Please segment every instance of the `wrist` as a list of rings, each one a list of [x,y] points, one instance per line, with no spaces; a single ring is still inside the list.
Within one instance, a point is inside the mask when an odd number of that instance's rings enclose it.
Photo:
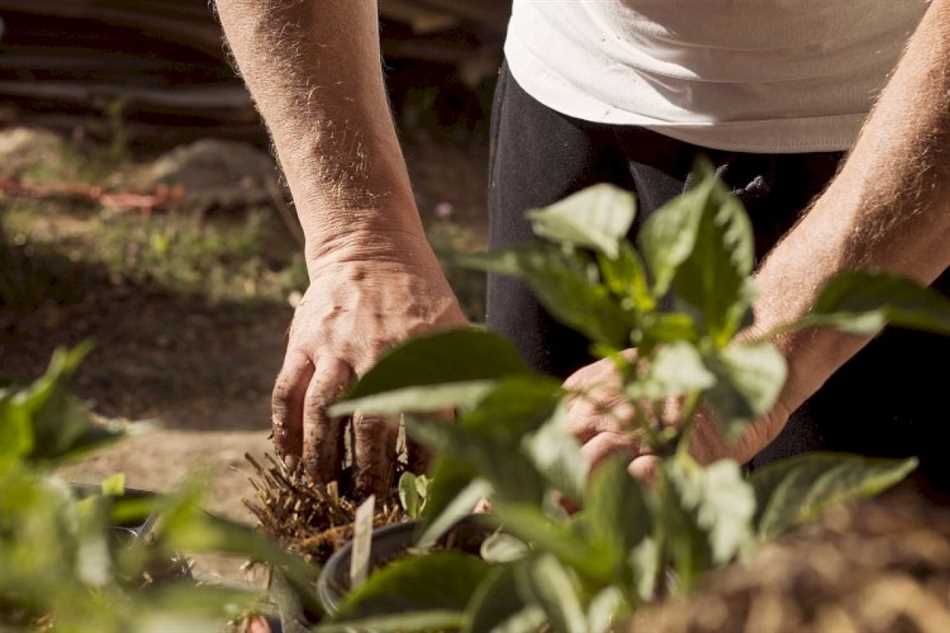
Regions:
[[[392,272],[410,270],[418,274],[443,277],[440,264],[421,227],[417,230],[407,227],[363,225],[342,230],[329,234],[323,233],[313,240],[308,236],[305,247],[305,260],[310,279],[327,274],[329,270],[356,265],[388,270]]]
[[[830,377],[866,342],[865,338],[843,334],[837,331],[821,328],[795,329],[791,331],[783,331],[786,326],[801,320],[809,314],[820,292],[821,284],[815,284],[814,288],[803,290],[804,283],[794,289],[785,285],[782,277],[768,278],[766,270],[758,276],[757,284],[761,289],[755,308],[755,323],[740,334],[740,341],[766,340],[774,345],[786,360],[787,377],[776,405],[789,412],[794,411],[819,390]]]
[[[413,200],[400,196],[399,200],[378,200],[381,204],[356,206],[336,204],[318,203],[297,208],[305,238],[305,258],[309,269],[318,268],[329,263],[355,260],[372,260],[409,261],[416,259],[428,260],[434,257],[428,243],[424,228]]]

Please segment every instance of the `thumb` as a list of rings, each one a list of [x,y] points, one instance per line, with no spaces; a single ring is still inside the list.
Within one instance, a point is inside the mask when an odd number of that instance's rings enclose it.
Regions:
[[[635,478],[648,484],[654,483],[660,462],[659,458],[654,455],[642,455],[635,458],[628,467],[628,473]]]

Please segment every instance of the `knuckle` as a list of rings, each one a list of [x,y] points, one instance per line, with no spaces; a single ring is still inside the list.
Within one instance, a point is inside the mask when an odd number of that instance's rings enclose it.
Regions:
[[[323,417],[330,403],[325,394],[321,392],[316,393],[308,394],[304,402],[304,408],[305,414],[309,417]]]
[[[275,428],[284,426],[285,423],[290,414],[291,406],[290,397],[289,393],[281,393],[279,394],[275,392],[272,397],[271,404],[271,411],[273,423]]]
[[[272,428],[273,430],[273,440],[278,449],[283,449],[286,445],[288,443],[289,435],[285,426],[284,425],[275,423]]]
[[[385,338],[374,338],[369,341],[369,350],[374,360],[377,359],[390,350],[391,346],[391,341]]]
[[[582,388],[585,383],[588,379],[587,368],[581,368],[565,380],[564,385],[565,388],[573,390]]]
[[[283,410],[288,407],[293,391],[293,384],[288,380],[279,379],[275,385],[272,392],[271,399],[272,408],[275,413],[279,410]]]
[[[296,382],[295,377],[291,372],[285,370],[278,374],[274,384],[273,396],[275,400],[280,399],[286,400],[294,390],[294,386]]]
[[[566,428],[570,433],[577,434],[586,431],[591,428],[590,417],[583,411],[578,411],[569,418],[566,424]]]
[[[386,433],[389,429],[389,424],[386,418],[378,416],[368,416],[358,415],[354,417],[353,423],[355,430],[368,441],[383,441]]]

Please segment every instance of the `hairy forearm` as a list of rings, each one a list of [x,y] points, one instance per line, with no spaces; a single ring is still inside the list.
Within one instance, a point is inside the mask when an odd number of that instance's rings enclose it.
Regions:
[[[385,248],[380,236],[397,233],[423,236],[384,89],[379,46],[377,2],[373,0],[216,0],[218,12],[236,62],[270,131],[306,234],[308,261],[323,258],[355,246]]]
[[[761,294],[756,306],[759,332],[803,316],[813,304],[824,282],[836,273],[847,269],[879,269],[905,275],[929,285],[950,265],[950,63],[950,0],[934,0],[837,178],[798,225],[774,250],[756,276]],[[862,338],[815,330],[786,335],[777,342],[789,358],[790,377],[787,396],[794,407],[814,392],[831,374],[869,341]]]

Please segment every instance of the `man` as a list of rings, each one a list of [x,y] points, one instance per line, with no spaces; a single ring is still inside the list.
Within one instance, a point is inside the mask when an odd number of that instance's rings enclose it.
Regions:
[[[750,209],[760,246],[771,251],[757,273],[756,328],[761,332],[806,313],[826,278],[844,269],[882,268],[932,284],[950,264],[950,0],[837,0],[598,0],[516,0],[494,112],[490,196],[492,245],[501,246],[531,238],[522,211],[548,204],[592,183],[610,180],[637,192],[641,220],[681,190],[696,154],[708,154]],[[276,446],[292,460],[300,458],[322,480],[333,479],[339,471],[341,423],[326,416],[326,407],[391,345],[426,330],[464,325],[465,319],[424,236],[386,100],[380,64],[376,3],[372,0],[217,0],[220,17],[240,69],[272,134],[307,237],[306,253],[311,283],[292,325],[287,353],[273,396]],[[775,409],[734,446],[725,444],[708,424],[699,429],[692,451],[703,461],[730,455],[743,462],[818,447],[885,453],[936,453],[927,437],[942,421],[936,398],[948,383],[944,370],[920,368],[921,353],[940,362],[947,343],[899,333],[884,334],[833,377],[869,341],[825,331],[807,331],[777,340],[790,365],[790,379]],[[590,360],[582,342],[552,322],[520,283],[492,278],[489,291],[489,325],[512,338],[535,368],[569,377],[570,384],[609,384],[610,366]],[[388,482],[396,434],[383,421],[357,415],[358,483],[363,491],[377,491]],[[592,462],[614,452],[628,452],[633,473],[647,473],[653,464],[589,406],[579,402],[571,410],[573,428]]]

